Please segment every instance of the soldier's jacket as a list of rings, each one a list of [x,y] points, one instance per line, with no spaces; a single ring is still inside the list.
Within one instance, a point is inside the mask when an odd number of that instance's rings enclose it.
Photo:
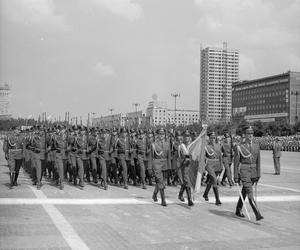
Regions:
[[[248,180],[251,178],[260,178],[261,172],[261,168],[260,163],[261,165],[260,156],[260,149],[258,144],[256,143],[248,144],[250,143],[243,143],[239,145],[238,144],[234,157],[234,178],[236,179],[241,178],[242,181],[247,179]]]
[[[97,140],[98,149],[98,153],[99,157],[108,161],[109,159],[110,161],[111,142],[112,136],[108,134],[101,134]]]
[[[136,147],[137,140],[136,136],[131,136],[130,139],[129,143],[130,145],[130,149],[131,157],[136,159],[137,158],[137,154]]]
[[[232,147],[230,143],[224,142],[221,147],[222,155],[223,160],[224,164],[231,164],[232,162],[233,156],[233,152],[232,154],[233,150]]]
[[[87,136],[85,135],[76,135],[74,141],[74,145],[76,156],[82,158],[80,159],[84,160],[88,159],[87,152]]]
[[[146,137],[142,137],[144,138],[139,138],[136,140],[135,149],[138,156],[144,158],[142,159],[146,160],[147,144],[147,140]]]
[[[39,155],[39,157],[41,160],[45,160],[46,146],[46,140],[45,133],[42,131],[39,132],[34,134],[32,137],[30,145],[30,149],[35,153]]]
[[[206,168],[207,170],[211,170],[217,172],[223,171],[222,170],[222,159],[221,148],[219,144],[217,143],[208,143],[205,148],[205,154]]]
[[[110,137],[111,135],[110,144],[110,149],[111,157],[113,158],[117,158],[118,156],[118,154],[116,144],[118,140],[118,135],[115,135],[111,134]]]
[[[3,145],[3,150],[6,156],[6,158],[8,157],[14,159],[22,159],[23,157],[23,147],[24,141],[22,137],[21,136],[14,133],[10,133],[12,134],[8,134],[5,139]]]
[[[97,139],[96,135],[92,134],[90,134],[88,140],[88,153],[89,153],[91,157],[96,157],[98,156],[97,147],[98,147],[97,143]]]
[[[131,150],[130,142],[128,137],[122,138],[124,137],[121,137],[117,139],[116,144],[116,148],[119,155],[121,154],[125,154],[126,159],[129,160],[130,156]]]
[[[57,156],[63,159],[67,159],[66,150],[67,152],[67,141],[66,134],[62,133],[60,133],[55,135],[54,136],[54,148]]]
[[[156,163],[155,164],[157,165],[157,160],[162,161],[161,163],[162,163],[161,166],[163,171],[171,168],[171,160],[170,145],[167,141],[157,139],[159,140],[155,140],[152,144],[152,155],[153,159]],[[166,161],[166,164],[163,162],[164,161]]]
[[[273,150],[273,157],[281,157],[281,153],[282,143],[280,142],[274,142],[272,152]]]

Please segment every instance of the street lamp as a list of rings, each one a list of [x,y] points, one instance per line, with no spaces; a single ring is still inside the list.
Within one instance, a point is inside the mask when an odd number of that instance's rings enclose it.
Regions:
[[[138,127],[138,120],[137,109],[140,104],[138,103],[133,103],[133,106],[135,106],[135,110],[136,120],[136,127]]]
[[[296,90],[298,91],[291,91],[291,95],[295,95],[296,97],[296,104],[295,119],[295,124],[298,120],[298,115],[297,108],[298,100],[298,96],[300,93],[300,91]]]
[[[181,96],[179,95],[181,94],[175,93],[170,95],[173,97],[174,97],[175,101],[175,103],[174,107],[175,105],[174,110],[174,124],[176,125],[177,120],[176,117],[176,99]]]

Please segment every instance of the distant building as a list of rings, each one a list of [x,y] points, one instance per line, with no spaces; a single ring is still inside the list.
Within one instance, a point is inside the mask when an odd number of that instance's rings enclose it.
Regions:
[[[7,119],[12,117],[11,110],[11,90],[8,84],[0,84],[0,119]]]
[[[175,111],[174,109],[169,109],[167,108],[167,104],[164,102],[154,101],[150,101],[148,107],[147,106],[146,116],[149,117],[149,118],[151,125],[155,126],[160,125],[164,126],[168,124],[173,124],[177,126],[182,125],[187,125],[200,122],[199,121],[199,111],[197,110],[183,110],[179,109]]]
[[[92,120],[92,126],[95,126],[103,128],[121,127],[125,127],[126,115],[122,113],[119,114],[116,114],[94,118]]]
[[[231,120],[232,106],[232,83],[238,81],[239,73],[239,52],[234,49],[227,49],[227,43],[223,43],[223,48],[209,47],[203,49],[201,48],[200,80],[200,118],[202,121],[215,122],[222,120],[227,121]]]
[[[249,121],[255,121],[259,120],[264,122],[284,120],[291,124],[295,123],[299,118],[300,100],[299,96],[300,92],[300,72],[294,72],[288,71],[290,72],[247,81],[240,81],[233,83],[232,102],[232,110],[233,120],[238,120],[243,118]]]

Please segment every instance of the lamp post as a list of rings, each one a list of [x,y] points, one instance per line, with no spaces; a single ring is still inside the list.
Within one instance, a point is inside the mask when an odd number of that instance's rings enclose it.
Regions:
[[[109,110],[111,114],[111,118],[112,128],[113,126],[113,121],[112,112],[115,110],[113,108],[109,108]]]
[[[135,113],[136,119],[135,117],[136,123],[136,129],[138,126],[138,122],[137,109],[140,104],[138,103],[133,103],[133,106],[135,106]]]
[[[296,97],[296,103],[295,118],[295,124],[298,120],[298,113],[297,108],[298,100],[298,96],[300,93],[300,91],[296,90],[298,91],[293,91],[292,90],[291,95],[295,95]]]
[[[181,96],[179,95],[181,94],[175,93],[170,95],[173,97],[174,97],[175,101],[174,110],[174,123],[176,127],[177,118],[176,120],[176,103],[177,105],[176,99]]]

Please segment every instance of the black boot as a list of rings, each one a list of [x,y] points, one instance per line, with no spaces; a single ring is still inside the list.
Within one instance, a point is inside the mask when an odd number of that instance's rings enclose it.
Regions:
[[[73,183],[76,187],[77,183],[77,171],[76,167],[74,167],[72,169],[73,179]]]
[[[207,184],[205,191],[203,195],[203,198],[206,200],[204,201],[209,201],[208,194],[210,190],[211,186],[210,182],[209,184]]]
[[[14,182],[14,186],[18,186],[17,180],[18,178],[19,172],[17,172],[15,173]]]
[[[187,187],[186,190],[188,198],[188,206],[193,206],[194,204],[192,201],[191,192],[191,188],[189,187]]]
[[[216,200],[215,204],[218,206],[222,204],[219,198],[219,194],[218,189],[217,187],[213,187],[213,189],[215,196]]]
[[[60,180],[60,186],[59,184],[60,190],[63,190],[64,187],[63,182],[64,181]]]
[[[161,199],[161,205],[163,206],[167,206],[165,198],[164,189],[160,189]]]
[[[256,220],[258,221],[260,220],[265,218],[260,214],[260,213],[257,206],[255,201],[253,200],[255,199],[249,199],[249,202],[253,210],[256,217]]]
[[[159,200],[157,198],[158,188],[156,184],[152,197],[153,201],[156,202]]]
[[[185,201],[184,196],[183,198],[184,189],[185,191],[185,186],[183,185],[182,184],[179,192],[178,199],[183,202]]]
[[[245,216],[242,211],[243,203],[242,199],[241,198],[240,196],[236,207],[236,212],[235,214],[239,217],[245,217]],[[245,202],[246,194],[243,189],[242,192],[243,199]]]
[[[98,182],[97,175],[97,171],[98,170],[94,169],[92,171],[93,179],[93,181],[96,185]]]
[[[11,189],[14,185],[14,182],[15,174],[16,173],[12,172],[10,174],[10,187]]]

